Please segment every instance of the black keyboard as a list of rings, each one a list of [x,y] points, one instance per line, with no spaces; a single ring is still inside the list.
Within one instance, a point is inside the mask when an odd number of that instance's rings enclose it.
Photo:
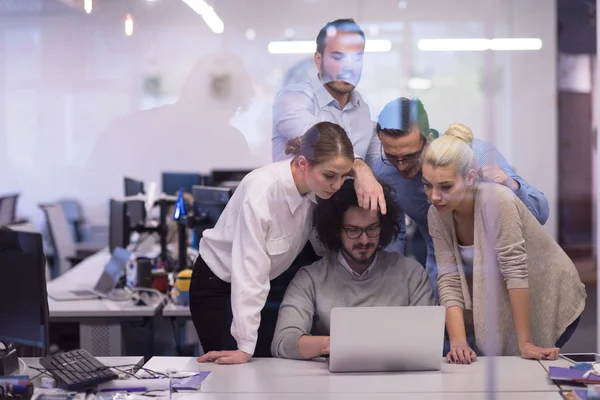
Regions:
[[[84,391],[88,389],[93,389],[99,384],[118,378],[117,374],[113,372],[110,368],[100,362],[88,352],[84,350],[76,350],[67,352],[60,353],[40,359],[40,363],[56,380],[59,387],[71,391]]]

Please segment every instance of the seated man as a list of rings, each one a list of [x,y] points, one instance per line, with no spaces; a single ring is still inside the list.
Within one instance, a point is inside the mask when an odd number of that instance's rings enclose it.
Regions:
[[[400,254],[382,251],[398,234],[400,229],[397,210],[389,188],[383,185],[387,212],[383,215],[359,207],[352,179],[345,181],[341,189],[328,200],[320,201],[314,213],[314,224],[319,240],[328,251],[322,259],[299,270],[288,287],[281,305],[271,349],[274,357],[298,359],[310,359],[329,352],[330,310],[335,307],[434,305],[433,289],[424,269],[419,263]]]

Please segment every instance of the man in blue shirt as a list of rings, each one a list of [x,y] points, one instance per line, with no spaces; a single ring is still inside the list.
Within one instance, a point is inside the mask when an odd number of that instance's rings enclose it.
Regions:
[[[274,162],[292,158],[285,153],[287,140],[302,136],[310,127],[319,122],[326,121],[335,123],[343,127],[352,142],[356,157],[352,173],[355,179],[355,186],[360,206],[366,209],[378,210],[378,206],[382,213],[386,213],[383,191],[373,174],[371,167],[380,155],[380,143],[375,131],[375,125],[371,118],[369,107],[355,88],[361,78],[365,43],[365,34],[353,19],[339,19],[326,24],[317,35],[314,61],[319,73],[306,82],[285,86],[274,99],[273,108],[272,154]]]
[[[429,234],[427,218],[429,203],[423,187],[421,171],[422,156],[429,142],[438,137],[438,133],[429,127],[428,116],[420,99],[398,98],[387,104],[379,114],[377,128],[378,135],[381,141],[381,157],[373,167],[374,174],[379,179],[391,185],[396,190],[396,202],[399,208],[414,221],[427,246],[426,270],[433,285],[437,300],[437,269],[432,240]],[[494,146],[481,140],[475,139],[472,145],[480,175],[483,181],[498,183],[510,187],[542,225],[547,221],[549,213],[548,203],[544,194],[528,183],[513,170],[506,160]],[[388,246],[388,250],[396,251],[405,254],[405,228],[403,215],[401,216],[402,228],[398,239]]]

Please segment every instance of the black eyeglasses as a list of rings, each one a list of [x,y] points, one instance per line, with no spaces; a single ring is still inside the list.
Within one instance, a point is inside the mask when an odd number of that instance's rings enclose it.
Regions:
[[[366,233],[369,238],[375,238],[379,236],[381,232],[381,224],[378,224],[363,228],[352,226],[347,226],[349,227],[344,226],[343,229],[349,239],[356,239],[360,238],[363,232]]]
[[[397,167],[397,166],[402,165],[405,167],[410,167],[416,165],[419,161],[426,144],[426,140],[423,140],[422,146],[418,152],[406,157],[396,157],[385,154],[383,148],[383,144],[381,144],[381,158],[382,162],[386,165]]]

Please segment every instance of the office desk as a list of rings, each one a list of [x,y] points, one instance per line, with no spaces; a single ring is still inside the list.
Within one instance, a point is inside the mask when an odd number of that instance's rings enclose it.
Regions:
[[[80,347],[97,356],[122,356],[121,322],[130,321],[138,321],[144,319],[150,319],[160,311],[162,304],[158,302],[152,305],[137,306],[131,301],[115,301],[106,299],[88,300],[57,301],[49,297],[48,301],[50,321],[54,322],[75,321],[79,323],[80,331]],[[81,262],[71,269],[55,279],[47,283],[48,292],[78,289],[89,289],[93,288],[110,258],[109,249],[104,249]]]
[[[190,311],[189,306],[177,305],[170,302],[165,306],[163,308],[162,313],[163,317],[174,318],[191,318],[191,314]]]
[[[488,398],[489,393],[411,393],[407,394],[389,393],[371,393],[366,397],[364,393],[359,394],[345,393],[313,393],[307,394],[295,393],[206,393],[202,392],[185,394],[181,393],[172,395],[174,400],[290,400],[396,400],[400,399],[423,400],[479,400]],[[494,400],[556,400],[563,399],[563,396],[558,392],[502,392],[494,394]]]
[[[487,389],[486,370],[493,363],[496,371],[495,392],[528,392],[528,398],[537,393],[548,398],[559,392],[559,388],[548,379],[546,372],[539,362],[518,357],[506,357],[482,358],[470,365],[457,365],[447,364],[443,359],[441,371],[389,373],[329,373],[325,359],[309,361],[300,361],[269,358],[256,358],[245,364],[228,366],[210,363],[198,364],[195,358],[181,357],[154,357],[143,367],[164,373],[168,368],[183,371],[212,370],[213,374],[202,387],[202,392],[227,393],[231,396],[210,396],[206,395],[205,399],[238,398],[230,395],[235,394],[246,399],[249,394],[269,393],[278,395],[272,398],[280,398],[285,393],[291,399],[317,398],[314,394],[320,394],[325,398],[366,398],[365,393],[370,400],[376,393],[383,399],[393,393],[414,393],[430,393],[439,397],[442,393],[446,396],[452,393],[460,398],[466,393],[472,393],[472,398],[483,397]],[[332,397],[328,393],[337,394]]]

